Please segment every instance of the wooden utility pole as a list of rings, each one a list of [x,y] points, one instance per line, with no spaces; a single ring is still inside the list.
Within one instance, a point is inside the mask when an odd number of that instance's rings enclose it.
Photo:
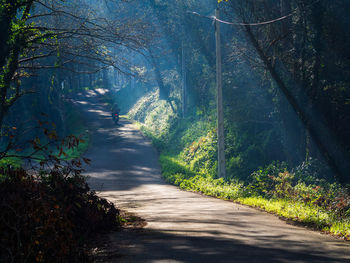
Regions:
[[[186,99],[186,64],[184,46],[184,41],[182,41],[182,76],[182,115],[183,119],[185,117]]]
[[[216,19],[215,24],[216,48],[216,71],[217,93],[217,126],[218,148],[218,176],[221,177],[226,178],[225,158],[224,137],[224,123],[223,108],[222,85],[222,80],[221,57],[221,49],[220,28],[220,24]],[[219,19],[219,11],[220,10],[216,9],[216,18]]]

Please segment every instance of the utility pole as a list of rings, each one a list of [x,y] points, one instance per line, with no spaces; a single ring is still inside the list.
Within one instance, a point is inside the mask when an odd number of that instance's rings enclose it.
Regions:
[[[182,41],[182,76],[182,115],[183,119],[185,117],[186,99],[186,64],[184,46],[184,41]]]
[[[224,137],[224,123],[223,108],[222,85],[222,80],[221,57],[221,50],[220,27],[220,22],[215,19],[215,25],[216,47],[216,71],[217,93],[217,126],[218,148],[218,176],[221,177],[226,178],[225,158]],[[219,11],[220,10],[216,9],[216,18],[219,19]]]

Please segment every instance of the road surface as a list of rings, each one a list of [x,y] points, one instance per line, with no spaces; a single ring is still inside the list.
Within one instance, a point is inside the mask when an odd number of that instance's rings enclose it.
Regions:
[[[273,215],[233,203],[180,190],[176,187],[166,184],[162,178],[157,154],[148,140],[144,138],[133,124],[123,119],[117,127],[112,121],[109,113],[92,91],[88,96],[77,102],[85,114],[91,137],[91,145],[85,157],[92,159],[92,165],[87,168],[86,175],[90,176],[89,182],[92,188],[98,191],[100,195],[115,203],[118,207],[138,215],[146,220],[147,224],[142,230],[115,232],[109,236],[110,248],[114,252],[102,261],[107,262],[245,262],[350,262],[350,247],[348,243],[323,234],[288,224]]]

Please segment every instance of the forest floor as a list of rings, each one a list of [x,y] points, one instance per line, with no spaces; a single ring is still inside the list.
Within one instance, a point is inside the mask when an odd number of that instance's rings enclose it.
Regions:
[[[103,236],[94,252],[97,262],[350,262],[350,244],[323,234],[290,224],[273,215],[231,202],[183,191],[174,186],[168,184],[162,179],[157,153],[150,143],[131,122],[123,119],[116,126],[111,119],[110,113],[93,91],[76,102],[84,113],[91,138],[91,145],[85,157],[92,159],[92,165],[86,168],[86,175],[90,177],[89,184],[101,196],[115,203],[118,208],[127,211],[128,224],[120,231]]]

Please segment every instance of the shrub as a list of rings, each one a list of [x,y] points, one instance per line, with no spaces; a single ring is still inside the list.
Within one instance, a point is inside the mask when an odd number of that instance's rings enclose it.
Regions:
[[[272,177],[272,181],[273,180],[275,185],[275,189],[272,190],[273,195],[278,198],[285,198],[292,197],[294,193],[294,190],[292,185],[292,181],[294,177],[294,174],[290,173],[287,171],[283,172],[280,172],[277,177]]]
[[[261,168],[257,171],[252,173],[249,179],[249,184],[247,190],[251,192],[252,195],[270,196],[269,197],[273,196],[276,191],[276,183],[278,183],[278,178],[280,173],[286,172],[287,167],[286,163],[282,162],[282,163],[278,162],[274,162],[264,168]]]
[[[119,227],[119,211],[109,202],[96,196],[94,192],[90,191],[83,177],[78,173],[68,174],[66,169],[56,169],[47,174],[42,172],[41,176],[31,175],[23,169],[2,169],[0,173],[6,174],[6,179],[0,183],[0,261],[5,262],[89,262],[86,250],[87,238],[97,231]]]
[[[302,181],[308,184],[316,184],[321,186],[322,185],[327,184],[327,182],[331,182],[331,183],[335,182],[335,180],[329,167],[326,163],[317,159],[314,159],[310,157],[309,159],[303,162],[298,166],[293,169],[292,171],[295,175],[295,181]]]
[[[335,198],[330,202],[329,209],[333,211],[336,215],[337,216],[341,218],[350,218],[350,196],[349,192],[341,191],[343,192],[340,192],[336,198]]]
[[[189,167],[194,172],[205,174],[215,177],[217,172],[217,141],[216,132],[214,128],[208,132],[206,136],[202,137],[197,141],[193,142],[190,146],[185,148],[181,154],[182,158]]]

